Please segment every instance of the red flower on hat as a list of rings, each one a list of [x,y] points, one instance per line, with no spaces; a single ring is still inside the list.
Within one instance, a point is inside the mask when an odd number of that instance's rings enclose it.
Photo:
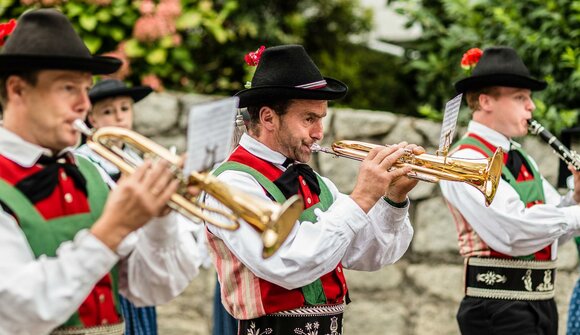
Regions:
[[[8,23],[0,24],[0,46],[3,46],[5,42],[5,37],[9,36],[12,33],[16,26],[16,21],[15,19],[11,19]]]
[[[480,59],[483,53],[482,49],[476,48],[472,48],[465,52],[464,54],[461,61],[461,67],[465,70],[471,72],[471,71],[476,65]]]
[[[259,49],[254,52],[250,52],[246,54],[244,58],[247,64],[251,66],[257,66],[260,60],[262,54],[265,49],[265,46],[261,46]]]

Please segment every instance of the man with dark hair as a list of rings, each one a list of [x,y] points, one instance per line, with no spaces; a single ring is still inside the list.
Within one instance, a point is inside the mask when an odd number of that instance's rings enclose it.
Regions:
[[[234,233],[222,231],[208,225],[208,239],[220,281],[222,301],[226,310],[238,320],[238,334],[293,334],[302,333],[339,334],[342,330],[342,319],[344,304],[348,299],[343,267],[356,270],[373,271],[398,260],[408,248],[413,232],[408,217],[409,201],[406,194],[416,185],[416,181],[407,178],[410,168],[390,169],[404,153],[404,144],[374,149],[361,164],[357,183],[350,196],[340,193],[331,181],[318,175],[304,163],[309,161],[312,153],[311,146],[323,138],[322,121],[327,112],[327,101],[342,98],[347,92],[347,86],[335,79],[323,77],[302,46],[286,45],[265,49],[252,80],[252,87],[236,94],[240,99],[240,107],[247,107],[250,114],[250,133],[242,136],[240,143],[226,162],[214,171],[219,179],[266,200],[281,202],[297,194],[302,195],[305,209],[285,242],[273,256],[263,260],[259,234],[246,224]],[[207,198],[208,206],[218,206],[214,199]],[[420,147],[408,146],[417,153],[424,152]]]
[[[149,305],[166,302],[180,293],[197,273],[195,242],[190,234],[183,234],[166,205],[177,186],[167,163],[145,163],[132,174],[121,179],[115,189],[110,191],[95,166],[85,159],[71,154],[71,148],[78,143],[80,135],[73,125],[76,120],[85,118],[90,106],[88,91],[92,84],[92,75],[116,72],[121,62],[115,58],[92,56],[65,16],[54,10],[42,9],[28,12],[21,17],[17,26],[0,53],[0,70],[3,80],[4,123],[0,130],[0,224],[0,334],[123,334],[124,326],[117,299],[118,290],[138,305]]]
[[[484,208],[481,193],[462,183],[440,182],[441,189],[456,222],[460,251],[465,260],[465,296],[459,308],[457,318],[461,334],[557,334],[558,316],[554,300],[555,262],[558,245],[580,231],[580,208],[576,205],[580,200],[580,188],[563,197],[542,177],[535,162],[512,138],[527,135],[528,123],[535,108],[531,93],[546,88],[546,83],[532,78],[526,66],[513,49],[508,47],[491,47],[485,50],[471,75],[455,84],[456,91],[464,94],[473,114],[465,136],[455,144],[453,156],[464,158],[479,159],[489,157],[500,146],[505,152],[502,175],[493,204]],[[574,172],[576,184],[580,181],[580,173]]]

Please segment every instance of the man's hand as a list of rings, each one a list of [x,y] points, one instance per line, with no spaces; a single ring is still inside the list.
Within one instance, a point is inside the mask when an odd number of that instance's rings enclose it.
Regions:
[[[91,229],[91,233],[112,249],[115,250],[121,241],[131,232],[141,227],[154,217],[163,215],[167,213],[167,202],[177,189],[178,180],[173,177],[167,162],[163,161],[158,162],[153,165],[148,160],[131,175],[122,177],[116,187],[110,193],[101,216]]]
[[[568,165],[568,170],[572,173],[574,181],[574,190],[573,199],[574,199],[576,203],[580,204],[580,171],[576,171],[574,167],[572,165]]]
[[[385,198],[386,197],[394,202],[398,203],[402,203],[407,198],[407,194],[418,184],[418,180],[414,178],[410,178],[406,175],[399,177],[394,179],[390,186],[385,194]],[[414,144],[407,144],[407,142],[402,142],[397,145],[404,147],[406,150],[411,152],[415,155],[425,154],[425,150],[421,147]]]

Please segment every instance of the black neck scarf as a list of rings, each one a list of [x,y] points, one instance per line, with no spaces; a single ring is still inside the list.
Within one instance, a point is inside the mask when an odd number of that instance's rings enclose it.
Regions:
[[[49,157],[42,154],[37,163],[44,165],[43,169],[25,178],[14,186],[25,195],[32,203],[36,203],[48,197],[53,193],[59,182],[59,169],[63,168],[67,176],[71,178],[76,187],[87,196],[86,180],[79,170],[77,166],[68,159],[65,154],[57,157]]]
[[[280,177],[273,182],[282,192],[286,198],[288,198],[299,193],[300,186],[298,177],[301,176],[308,186],[310,190],[318,195],[320,194],[320,188],[317,177],[311,167],[303,163],[297,163],[289,159],[287,159],[282,165],[287,167],[286,171],[284,171]]]

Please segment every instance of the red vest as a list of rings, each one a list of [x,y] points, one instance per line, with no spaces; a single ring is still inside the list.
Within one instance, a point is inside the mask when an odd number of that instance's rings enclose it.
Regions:
[[[264,314],[268,314],[297,308],[305,306],[305,302],[304,297],[300,288],[289,290],[257,277],[259,284],[259,294]],[[327,304],[332,304],[343,303],[347,292],[347,287],[341,263],[339,263],[334,270],[320,277]],[[283,172],[271,163],[263,160],[253,155],[240,146],[230,156],[229,161],[240,163],[252,167],[271,181],[276,180]],[[320,200],[317,194],[310,191],[307,185],[300,180],[300,193],[304,200],[305,209],[319,203]],[[229,281],[237,282],[239,280],[234,276],[238,270],[232,271],[224,270],[231,273],[220,273],[220,268],[218,265],[218,275],[220,275],[220,282]],[[210,247],[215,248],[214,238],[210,235]],[[262,315],[247,315],[243,318],[251,318],[260,316]],[[244,290],[243,285],[239,285],[235,290]],[[229,311],[236,309],[227,307],[227,298],[224,303]],[[238,293],[237,296],[244,296],[244,293]],[[241,316],[233,314],[236,318],[242,318]],[[224,266],[225,270],[233,267]],[[224,260],[218,260],[217,264]]]

